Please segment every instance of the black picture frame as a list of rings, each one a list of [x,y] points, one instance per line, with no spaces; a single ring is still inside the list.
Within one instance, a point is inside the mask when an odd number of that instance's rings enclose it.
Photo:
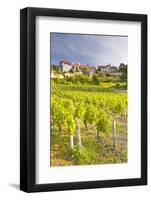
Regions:
[[[29,7],[20,10],[20,190],[27,192],[37,192],[50,191],[65,190],[82,189],[99,188],[143,185],[147,185],[147,15],[139,14],[114,13],[108,12],[100,12],[77,10],[52,9],[44,8],[35,8]],[[141,178],[124,179],[112,180],[106,180],[78,182],[63,183],[43,184],[36,184],[35,180],[36,178],[36,169],[35,156],[36,152],[35,147],[36,143],[35,142],[36,133],[35,124],[35,113],[36,109],[35,104],[36,100],[35,87],[36,78],[35,71],[36,73],[35,56],[35,29],[35,20],[37,16],[44,16],[63,17],[74,18],[111,20],[115,20],[135,22],[141,22],[141,90],[141,157]]]

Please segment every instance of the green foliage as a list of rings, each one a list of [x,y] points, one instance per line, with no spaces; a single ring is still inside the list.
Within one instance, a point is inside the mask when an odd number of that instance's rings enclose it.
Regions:
[[[82,103],[83,102],[79,103],[76,105],[76,106],[74,114],[74,118],[82,119],[81,118],[83,117],[84,111],[84,107]]]
[[[90,74],[87,71],[82,74],[71,73],[70,71],[70,76],[66,76],[68,75],[65,73],[60,72],[59,69],[57,69],[52,71],[54,72],[52,73],[56,74],[56,77],[57,77],[57,73],[59,76],[60,74],[64,76],[64,78],[59,78],[53,78],[54,81],[59,84],[70,85],[75,85],[73,84],[79,85],[83,84],[98,85],[101,83],[109,83],[113,82],[115,85],[118,82],[126,82],[127,80],[127,72],[123,72],[121,76],[112,76],[108,74],[97,73],[93,73],[91,77],[85,74]]]
[[[73,84],[79,84],[90,83],[91,81],[91,79],[86,75],[82,74],[80,75],[76,75],[68,77],[64,77],[66,78],[62,80],[64,81],[61,80],[63,83],[63,81],[68,82],[69,84],[69,82]]]
[[[94,73],[92,77],[92,83],[98,85],[100,82],[99,76],[95,73]]]
[[[123,67],[118,70],[121,72],[122,72],[121,80],[125,82],[127,82],[127,65],[124,65],[123,63]]]
[[[121,114],[121,115],[125,113],[126,107],[126,102],[121,100],[120,100],[116,102],[115,109],[114,108],[115,113],[117,113]]]
[[[96,154],[96,153],[92,148],[91,150],[83,147],[79,150],[78,149],[75,145],[74,148],[73,148],[71,153],[71,157],[74,161],[75,166],[76,165],[91,164],[93,162],[97,162],[98,158],[99,159]],[[99,150],[98,148],[97,150]]]
[[[85,108],[84,119],[85,120],[83,120],[85,125],[89,124],[93,124],[96,120],[96,115],[97,111],[93,105],[94,104],[88,104]]]
[[[60,71],[59,66],[55,65],[50,65],[50,70],[54,72],[55,73],[59,73]]]
[[[86,164],[90,164],[92,160],[90,158],[88,154],[88,152],[85,148],[81,148],[79,151],[77,148],[74,148],[72,154],[72,158],[74,159],[75,163],[79,165],[85,163]]]
[[[90,82],[90,78],[86,75],[81,75],[77,76],[77,79],[79,79],[79,81],[81,84],[88,83]]]
[[[89,71],[88,67],[83,67],[82,69],[82,73],[85,75],[87,75],[87,74]]]
[[[70,135],[74,135],[75,131],[75,127],[76,127],[75,121],[72,115],[70,113],[66,118],[66,124]]]
[[[58,127],[61,132],[62,127],[66,125],[66,121],[67,115],[65,108],[60,104],[57,103],[59,102],[55,102],[53,100],[51,103],[51,117],[53,125],[55,123]]]
[[[109,115],[107,114],[108,113],[102,110],[100,110],[97,117],[96,126],[97,130],[100,132],[108,133],[110,129],[110,123],[111,125]]]
[[[57,83],[53,80],[51,80],[51,98],[50,102],[51,126],[51,130],[53,134],[53,139],[51,140],[52,156],[51,160],[52,160],[53,165],[57,166],[66,165],[74,165],[108,163],[118,163],[127,161],[127,152],[125,147],[121,148],[121,145],[118,146],[116,155],[114,155],[112,144],[111,134],[112,124],[112,115],[116,115],[120,116],[125,112],[127,99],[127,93],[123,91],[115,92],[117,91],[113,89],[116,83],[110,82],[102,83],[102,81],[99,85],[83,84],[75,84],[69,85]],[[80,150],[78,150],[78,142],[76,134],[77,121],[81,132],[81,136],[82,146]],[[117,127],[117,131],[124,135],[128,134],[122,125]],[[74,145],[73,149],[70,148],[70,135],[74,135]],[[97,130],[101,133],[100,135],[102,140],[97,140],[96,135]],[[86,127],[88,124],[90,129],[89,135],[86,128]],[[124,85],[124,83],[119,83],[120,87]]]

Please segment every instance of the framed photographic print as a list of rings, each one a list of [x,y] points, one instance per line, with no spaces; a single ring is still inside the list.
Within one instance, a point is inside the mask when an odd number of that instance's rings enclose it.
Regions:
[[[133,14],[85,11],[55,9],[39,8],[26,8],[21,10],[20,15],[20,134],[20,189],[27,192],[98,188],[143,185],[147,185],[147,16],[142,14]]]

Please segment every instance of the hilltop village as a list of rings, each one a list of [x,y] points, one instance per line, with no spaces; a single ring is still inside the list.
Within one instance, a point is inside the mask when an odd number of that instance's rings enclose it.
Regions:
[[[77,75],[86,75],[90,77],[90,78],[92,77],[94,73],[101,74],[108,76],[122,76],[122,73],[125,68],[127,72],[127,65],[121,62],[119,66],[114,66],[110,64],[104,65],[98,65],[97,67],[93,66],[88,65],[90,64],[73,63],[69,61],[63,60],[61,61],[60,61],[58,66],[56,65],[51,65],[51,78],[60,78],[69,77]]]

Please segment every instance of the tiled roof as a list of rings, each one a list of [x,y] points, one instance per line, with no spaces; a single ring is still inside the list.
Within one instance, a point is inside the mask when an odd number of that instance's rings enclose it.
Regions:
[[[61,64],[64,64],[62,63],[70,65],[72,64],[68,61],[60,61]]]

